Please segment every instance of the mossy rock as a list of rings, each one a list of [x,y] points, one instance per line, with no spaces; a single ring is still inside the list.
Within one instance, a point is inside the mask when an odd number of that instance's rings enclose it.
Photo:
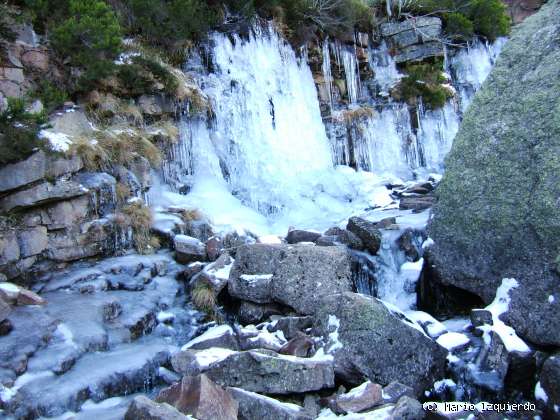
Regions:
[[[438,190],[439,199],[429,231],[435,242],[432,258],[442,282],[460,287],[478,295],[487,303],[491,301],[503,278],[515,278],[520,285],[510,292],[511,302],[504,318],[525,339],[542,345],[560,345],[560,299],[548,299],[559,292],[558,259],[560,252],[560,66],[560,0],[547,2],[542,10],[517,27],[502,52],[495,67],[467,112],[451,152],[446,161],[447,171]]]

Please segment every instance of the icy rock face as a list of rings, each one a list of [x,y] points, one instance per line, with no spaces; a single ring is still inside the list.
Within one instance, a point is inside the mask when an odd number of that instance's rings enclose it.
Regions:
[[[81,263],[54,275],[48,283],[36,286],[48,303],[41,306],[16,307],[9,316],[14,328],[12,332],[0,338],[0,382],[4,387],[0,395],[6,414],[26,418],[60,415],[69,410],[80,411],[88,399],[98,402],[107,398],[139,391],[146,392],[164,381],[159,368],[169,360],[170,354],[194,335],[197,323],[195,313],[184,308],[184,296],[176,297],[181,287],[175,278],[180,268],[168,254],[147,256],[130,256],[107,259],[93,265]]]

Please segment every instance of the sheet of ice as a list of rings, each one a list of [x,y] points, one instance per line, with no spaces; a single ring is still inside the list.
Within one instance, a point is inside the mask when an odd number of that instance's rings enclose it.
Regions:
[[[283,243],[281,237],[273,235],[267,235],[263,236],[259,236],[257,241],[258,243],[267,244],[279,244]]]
[[[545,404],[547,403],[549,398],[547,394],[543,388],[542,387],[540,381],[536,383],[534,394],[536,400],[540,400],[544,402]]]
[[[157,318],[158,322],[163,323],[165,323],[173,320],[174,318],[175,320],[175,314],[171,313],[173,312],[165,311],[160,311],[159,313],[158,311]]]
[[[453,332],[444,333],[444,334],[437,338],[436,342],[445,348],[450,351],[464,346],[470,342],[470,339],[464,334]]]
[[[267,281],[273,278],[273,274],[264,274],[250,275],[244,274],[240,276],[240,278],[250,284],[255,284],[261,281]]]
[[[234,263],[233,259],[230,264],[227,264],[220,268],[216,269],[215,270],[214,265],[211,265],[206,268],[205,271],[213,276],[217,279],[222,280],[228,280],[230,275],[230,273]]]
[[[180,350],[186,350],[190,348],[194,345],[211,339],[215,339],[227,334],[234,334],[232,329],[229,325],[223,324],[225,325],[219,325],[211,328],[204,332],[204,333],[185,344]]]
[[[492,313],[493,322],[493,326],[485,325],[479,327],[484,333],[484,338],[486,343],[490,344],[490,332],[493,331],[497,333],[503,342],[508,352],[514,352],[527,353],[531,351],[525,342],[517,336],[514,329],[504,323],[499,317],[508,311],[511,299],[509,295],[511,290],[518,287],[519,283],[514,278],[504,278],[501,283],[496,292],[496,296],[493,302],[485,308]]]

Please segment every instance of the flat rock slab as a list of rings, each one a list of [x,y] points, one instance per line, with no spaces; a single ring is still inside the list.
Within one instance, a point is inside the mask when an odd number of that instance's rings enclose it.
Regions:
[[[211,365],[205,372],[208,377],[217,383],[226,386],[239,387],[249,391],[271,394],[284,394],[301,393],[334,387],[334,373],[332,360],[316,360],[280,355],[274,352],[262,350],[260,351],[248,351],[235,353],[221,361]]]

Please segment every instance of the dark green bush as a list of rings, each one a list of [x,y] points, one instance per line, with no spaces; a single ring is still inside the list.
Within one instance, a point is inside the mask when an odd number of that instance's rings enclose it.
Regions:
[[[60,89],[54,84],[48,80],[44,80],[39,83],[37,88],[33,94],[33,96],[39,98],[43,104],[47,113],[49,113],[61,106],[69,99],[68,93],[64,90]]]
[[[125,64],[118,66],[117,75],[122,85],[123,89],[122,93],[126,96],[139,96],[145,93],[151,93],[155,91],[155,82],[163,84],[165,92],[172,94],[176,91],[178,84],[177,79],[162,65],[155,60],[140,56],[136,56],[131,59],[131,63]]]
[[[157,0],[127,0],[131,13],[131,25],[133,30],[140,34],[152,43],[170,48],[178,42],[193,38],[198,38],[211,27],[219,22],[219,8],[210,7],[208,3],[202,0],[171,0],[167,1]]]
[[[4,165],[18,161],[26,158],[37,149],[44,147],[44,142],[38,139],[39,125],[42,121],[40,117],[26,113],[25,108],[25,103],[23,99],[9,98],[8,103],[8,109],[0,115],[0,165]]]
[[[505,4],[498,0],[474,0],[470,3],[469,16],[473,22],[475,31],[492,41],[498,37],[508,34],[510,30],[510,21]]]
[[[51,41],[56,50],[62,55],[70,58],[72,65],[85,69],[80,80],[82,87],[89,88],[91,84],[112,74],[114,68],[113,61],[122,50],[121,39],[122,31],[118,20],[114,12],[105,2],[98,0],[69,0],[69,10],[70,16],[55,27],[51,37]]]
[[[433,64],[426,63],[412,64],[408,64],[405,68],[407,76],[403,78],[397,87],[397,95],[399,99],[404,100],[410,104],[415,104],[419,96],[422,97],[423,104],[429,109],[437,109],[443,107],[448,99],[451,97],[451,93],[442,85],[446,80],[442,74],[442,65],[439,61]]]
[[[510,20],[505,4],[500,0],[416,0],[408,5],[407,11],[417,14],[426,14],[431,13],[441,16],[446,24],[445,29],[448,34],[453,37],[466,38],[470,37],[474,33],[484,36],[492,41],[501,36],[507,35],[510,30]]]
[[[445,28],[447,33],[452,37],[467,40],[471,38],[474,34],[474,27],[473,22],[461,13],[450,13],[445,16]]]

